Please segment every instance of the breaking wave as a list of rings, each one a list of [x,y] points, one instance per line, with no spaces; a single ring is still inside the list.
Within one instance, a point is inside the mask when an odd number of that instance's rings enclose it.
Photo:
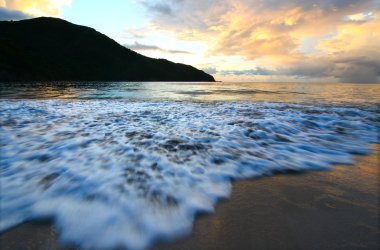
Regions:
[[[196,212],[212,212],[217,200],[229,196],[231,189],[231,179],[250,178],[281,172],[330,169],[333,164],[353,164],[353,154],[365,154],[369,152],[368,143],[378,143],[379,121],[377,109],[302,105],[275,103],[228,102],[212,103],[177,102],[135,102],[96,100],[71,101],[57,100],[36,100],[20,101],[2,100],[0,111],[0,175],[1,191],[0,204],[1,232],[30,219],[51,219],[59,230],[62,243],[76,244],[84,248],[109,248],[122,246],[134,249],[145,249],[158,239],[172,239],[190,232]]]

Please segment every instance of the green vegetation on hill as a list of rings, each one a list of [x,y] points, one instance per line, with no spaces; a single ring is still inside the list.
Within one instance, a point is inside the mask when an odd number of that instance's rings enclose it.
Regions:
[[[91,28],[77,25],[55,18],[40,17],[21,21],[0,21],[0,81],[22,81],[45,80],[124,81],[215,81],[212,76],[189,65],[174,63],[164,59],[155,59],[144,56],[122,46],[113,40]]]

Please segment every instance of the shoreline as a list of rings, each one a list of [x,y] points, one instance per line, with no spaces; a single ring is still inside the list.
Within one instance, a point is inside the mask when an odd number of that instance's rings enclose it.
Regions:
[[[219,202],[216,206],[214,214],[198,216],[195,221],[191,235],[171,243],[158,243],[152,249],[158,250],[163,249],[378,249],[380,245],[379,238],[380,234],[379,225],[379,187],[378,189],[380,144],[373,144],[371,155],[355,156],[356,164],[352,166],[345,166],[339,165],[329,171],[315,171],[296,174],[282,174],[250,180],[239,180],[234,182],[231,197],[226,201]],[[0,234],[0,249],[76,249],[59,246],[57,231],[50,223],[46,222],[27,222]]]
[[[233,183],[232,195],[228,201],[218,204],[214,214],[198,218],[195,222],[192,235],[173,244],[163,244],[152,248],[156,250],[163,249],[325,249],[378,249],[380,245],[379,205],[379,187],[378,189],[380,144],[373,144],[371,154],[355,156],[356,164],[351,166],[339,165],[329,171],[314,171],[296,174],[282,174],[250,180],[240,180]]]

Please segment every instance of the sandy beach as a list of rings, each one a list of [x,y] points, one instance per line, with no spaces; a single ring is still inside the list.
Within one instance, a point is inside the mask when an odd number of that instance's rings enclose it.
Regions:
[[[378,187],[379,175],[379,163],[380,145],[373,145],[374,150],[371,155],[355,157],[357,162],[354,166],[338,166],[331,171],[311,172],[296,174],[281,174],[252,180],[234,181],[231,199],[218,203],[215,213],[211,215],[202,215],[197,218],[191,235],[174,243],[159,243],[152,249],[327,249],[379,249],[379,191]],[[47,222],[29,222],[5,232],[0,235],[0,249],[60,249],[57,231]]]
[[[154,249],[379,249],[379,215],[378,211],[379,199],[378,183],[379,179],[379,161],[380,145],[374,145],[372,154],[368,156],[356,156],[357,164],[353,166],[338,166],[331,171],[311,172],[299,174],[277,175],[254,180],[238,181],[234,183],[231,199],[218,205],[214,215],[202,217],[196,221],[192,235],[188,238],[173,245],[166,245]]]

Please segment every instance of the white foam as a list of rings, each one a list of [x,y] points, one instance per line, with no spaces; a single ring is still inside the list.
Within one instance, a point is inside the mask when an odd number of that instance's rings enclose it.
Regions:
[[[364,154],[369,152],[368,142],[376,143],[379,126],[376,110],[354,108],[293,105],[276,103],[243,103],[136,102],[87,100],[83,101],[36,100],[22,101],[13,101],[1,100],[0,113],[1,173],[0,228],[1,232],[30,219],[51,218],[59,229],[62,242],[76,244],[84,248],[107,248],[123,246],[133,249],[145,249],[157,239],[173,239],[189,232],[196,212],[212,212],[217,200],[229,196],[232,178],[251,178],[283,171],[325,170],[337,163],[352,163],[352,153]]]

